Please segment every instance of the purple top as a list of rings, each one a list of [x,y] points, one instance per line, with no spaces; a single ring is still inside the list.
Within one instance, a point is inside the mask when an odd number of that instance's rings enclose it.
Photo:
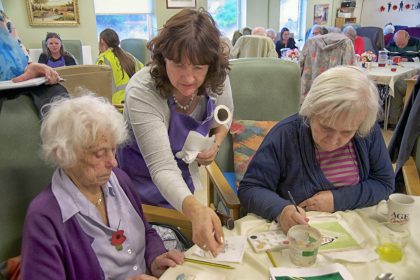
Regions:
[[[22,249],[22,279],[106,279],[97,257],[91,246],[94,239],[85,233],[75,215],[63,223],[62,214],[58,203],[52,191],[50,183],[32,202],[29,207],[24,225]],[[132,189],[132,183],[128,176],[121,170],[115,168],[113,171],[117,177],[120,184],[137,213],[144,222],[145,230],[146,247],[144,256],[147,268],[150,270],[151,263],[158,256],[166,251],[160,238],[147,222],[142,211],[140,198]]]

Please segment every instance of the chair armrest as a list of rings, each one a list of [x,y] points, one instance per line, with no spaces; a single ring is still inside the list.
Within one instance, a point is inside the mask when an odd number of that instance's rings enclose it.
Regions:
[[[192,225],[190,220],[188,220],[186,216],[176,210],[155,206],[145,204],[141,204],[145,215],[148,222],[156,222],[168,224],[173,226],[177,228],[188,238],[192,241]]]
[[[214,161],[210,165],[206,166],[206,170],[208,175],[209,186],[214,185],[214,186],[220,194],[222,199],[228,208],[233,209],[238,209],[239,211],[240,205],[240,201],[223,175],[220,169]],[[207,193],[211,194],[213,190],[208,190],[210,191]],[[209,196],[209,199],[213,199],[210,196]]]
[[[403,176],[407,194],[412,195],[420,196],[420,181],[419,176],[416,165],[414,160],[411,156],[407,161],[402,168]]]

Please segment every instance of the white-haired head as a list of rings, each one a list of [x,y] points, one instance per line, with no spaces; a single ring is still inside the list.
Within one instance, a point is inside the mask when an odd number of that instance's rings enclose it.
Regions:
[[[384,35],[391,34],[395,32],[395,28],[394,26],[389,24],[390,25],[386,25],[383,30],[384,34]]]
[[[364,136],[368,134],[376,122],[380,108],[379,95],[375,84],[369,80],[365,73],[353,66],[339,66],[330,69],[319,75],[313,82],[311,88],[304,100],[299,113],[309,120],[314,117],[325,119],[329,124],[334,125],[337,120],[345,114],[349,120],[353,119],[362,114],[367,114],[357,131],[360,136]]]
[[[347,36],[347,37],[353,41],[356,39],[357,35],[357,33],[353,26],[349,25],[347,26],[343,29],[342,33]]]
[[[125,142],[128,138],[128,134],[127,127],[122,115],[105,98],[92,96],[94,94],[87,94],[79,97],[69,98],[63,98],[48,104],[48,111],[45,116],[41,128],[42,151],[44,158],[55,166],[59,166],[65,168],[74,166],[77,162],[79,153],[91,146],[97,141],[97,136],[101,133],[107,135],[111,141],[117,145]]]
[[[274,41],[277,35],[276,31],[274,29],[270,28],[266,30],[267,37],[271,38],[273,41]]]
[[[252,31],[251,35],[255,35],[264,36],[268,35],[266,33],[266,29],[263,27],[255,27]]]

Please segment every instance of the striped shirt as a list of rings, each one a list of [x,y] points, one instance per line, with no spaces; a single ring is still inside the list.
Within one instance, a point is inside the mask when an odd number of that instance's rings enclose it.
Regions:
[[[359,170],[355,152],[352,141],[344,146],[333,151],[320,151],[316,150],[316,157],[319,163],[320,167],[328,181],[332,183],[336,187],[340,187],[353,185],[358,183],[360,179],[359,176]]]

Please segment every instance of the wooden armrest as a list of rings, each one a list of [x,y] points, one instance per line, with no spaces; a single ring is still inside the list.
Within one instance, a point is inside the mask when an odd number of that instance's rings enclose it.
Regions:
[[[156,222],[168,224],[173,226],[177,228],[188,238],[192,241],[192,225],[190,220],[188,220],[186,216],[176,210],[155,206],[144,204],[142,205],[143,210],[148,222]]]
[[[416,165],[414,160],[411,156],[407,161],[402,168],[403,176],[407,194],[412,195],[420,196],[420,181],[419,176]]]
[[[212,182],[219,192],[224,202],[228,208],[235,209],[239,209],[240,207],[240,202],[237,196],[234,192],[229,184],[223,175],[223,174],[215,162],[213,161],[210,165],[206,166],[206,170],[210,181]]]

